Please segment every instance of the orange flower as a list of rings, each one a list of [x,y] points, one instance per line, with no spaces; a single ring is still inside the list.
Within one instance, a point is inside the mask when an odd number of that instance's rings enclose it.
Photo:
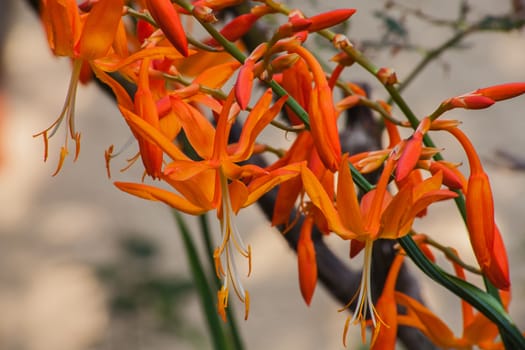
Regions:
[[[344,239],[358,240],[365,251],[362,279],[355,313],[347,322],[352,323],[360,323],[363,330],[366,325],[366,315],[369,311],[374,328],[379,327],[379,316],[372,303],[370,285],[370,271],[373,241],[380,238],[387,239],[396,239],[409,233],[413,222],[417,214],[434,202],[452,198],[458,195],[448,190],[441,190],[442,176],[440,172],[422,182],[403,186],[393,198],[387,191],[387,186],[395,164],[395,158],[392,153],[386,161],[382,174],[375,189],[364,195],[359,205],[348,163],[347,156],[343,157],[339,170],[339,174],[335,208],[330,198],[322,189],[316,178],[305,168],[301,174],[304,187],[311,201],[323,214],[326,219],[328,227]]]
[[[113,43],[120,23],[124,0],[101,0],[94,3],[89,12],[81,15],[75,0],[41,0],[42,18],[50,47],[55,55],[73,57],[73,70],[70,81],[67,96],[62,110],[56,121],[48,128],[34,136],[43,135],[45,146],[44,160],[47,160],[48,151],[47,147],[49,138],[55,134],[63,120],[66,119],[69,127],[69,135],[76,145],[75,156],[76,161],[80,150],[80,134],[75,130],[74,112],[77,86],[82,73],[83,63],[87,61],[92,61],[107,54]],[[68,135],[61,149],[59,163],[53,176],[59,172],[68,153]]]
[[[221,222],[222,242],[215,252],[216,270],[219,277],[223,278],[223,285],[218,295],[219,302],[218,309],[222,315],[225,308],[230,282],[241,301],[245,303],[247,317],[249,306],[249,298],[236,271],[233,254],[235,250],[249,260],[251,267],[251,248],[245,245],[234,223],[234,215],[240,208],[251,204],[276,185],[299,175],[302,164],[292,164],[269,172],[252,165],[238,165],[237,163],[247,160],[252,154],[256,137],[269,122],[278,114],[286,99],[282,98],[270,107],[272,100],[272,93],[268,90],[254,107],[245,122],[239,141],[235,144],[228,144],[228,138],[231,126],[240,110],[234,102],[234,93],[230,93],[223,107],[215,129],[199,111],[188,106],[190,113],[180,114],[182,127],[189,141],[202,160],[198,161],[190,160],[167,138],[160,131],[132,113],[125,113],[124,116],[136,135],[156,145],[173,160],[164,170],[160,177],[178,191],[182,196],[169,191],[143,184],[116,182],[115,185],[121,190],[145,199],[161,201],[177,209],[193,214],[201,213],[215,208]]]

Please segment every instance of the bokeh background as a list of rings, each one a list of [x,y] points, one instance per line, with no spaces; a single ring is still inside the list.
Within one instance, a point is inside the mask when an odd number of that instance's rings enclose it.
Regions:
[[[209,349],[210,345],[180,239],[170,210],[162,205],[139,200],[118,191],[107,178],[103,155],[109,144],[122,145],[127,141],[128,131],[114,104],[92,84],[78,90],[77,127],[82,133],[82,148],[79,160],[74,165],[69,158],[60,174],[52,178],[62,135],[50,141],[50,159],[43,163],[43,141],[31,136],[50,125],[62,106],[69,78],[69,61],[52,57],[38,19],[23,1],[2,0],[2,30],[4,34],[0,124],[0,350]],[[263,220],[256,207],[241,212],[237,223],[254,251],[252,276],[245,281],[252,299],[249,321],[238,322],[248,349],[340,349],[345,314],[337,312],[340,307],[320,285],[317,289],[311,307],[305,307],[298,289],[295,255],[276,231]],[[525,161],[525,97],[500,103],[485,111],[456,111],[449,116],[459,119],[483,158],[495,193],[496,215],[509,252],[513,285],[511,314],[521,329],[525,328],[525,305],[519,301],[525,296],[524,250],[525,246],[525,171],[509,169],[508,164],[496,151],[504,150]],[[404,93],[406,99],[420,117],[430,112],[445,98],[493,84],[525,80],[525,36],[520,30],[507,33],[481,33],[468,37],[461,49],[448,52],[422,73]],[[351,20],[347,36],[356,43],[381,38],[386,21],[376,14],[385,1],[296,1],[290,3],[312,14],[319,8],[355,7],[359,11]],[[453,206],[446,204],[431,209],[428,220],[417,228],[447,245],[453,245],[468,262],[474,262],[463,226]],[[427,303],[459,332],[458,300],[422,275],[420,279]],[[431,26],[410,16],[405,23],[409,30],[405,40],[431,49],[451,36],[450,29]],[[421,57],[421,52],[402,52],[395,55],[384,50],[370,50],[369,54],[378,66],[394,67],[401,81]],[[455,18],[459,1],[402,1],[439,18]],[[511,1],[473,1],[472,17],[510,13]],[[373,97],[386,98],[385,93],[358,66],[345,71],[345,78],[372,83]],[[448,160],[464,162],[464,156],[451,138],[435,135]],[[136,168],[122,174],[117,171],[124,162],[122,157],[113,164],[113,179],[134,180],[141,177]],[[345,257],[348,244],[331,238],[330,244]],[[355,332],[350,335],[352,344],[360,338]],[[359,268],[359,259],[348,264]],[[241,309],[232,298],[232,303],[237,311]]]

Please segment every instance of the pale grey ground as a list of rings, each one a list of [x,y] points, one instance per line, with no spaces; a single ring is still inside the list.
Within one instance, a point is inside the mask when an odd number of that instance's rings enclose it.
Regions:
[[[43,142],[30,136],[48,126],[61,108],[69,77],[67,60],[52,59],[37,19],[17,1],[15,22],[7,44],[6,68],[7,78],[5,107],[0,136],[3,161],[0,173],[0,349],[21,350],[147,349],[151,350],[188,349],[190,345],[171,334],[153,331],[148,316],[127,320],[111,318],[106,307],[107,295],[103,286],[93,273],[93,266],[111,262],[118,258],[117,239],[130,232],[141,233],[158,242],[162,252],[155,263],[155,271],[167,275],[188,275],[184,254],[169,210],[161,205],[130,197],[115,189],[105,175],[103,152],[111,144],[121,145],[126,142],[128,132],[114,105],[93,86],[78,89],[77,126],[83,137],[80,159],[73,165],[70,158],[59,176],[52,178],[62,135],[52,139],[49,163],[42,163]],[[248,349],[340,349],[345,313],[336,312],[339,307],[321,287],[317,289],[312,305],[308,308],[303,304],[297,285],[295,257],[282,238],[261,219],[255,208],[240,213],[237,224],[254,250],[253,275],[245,281],[252,298],[250,320],[239,323]],[[430,112],[443,99],[484,86],[505,82],[525,80],[525,36],[520,32],[506,34],[478,34],[468,39],[469,50],[461,52],[449,52],[441,60],[449,66],[446,74],[440,64],[427,69],[403,95],[420,116]],[[525,308],[521,300],[525,294],[525,277],[522,251],[525,245],[525,174],[487,164],[495,195],[497,219],[509,251],[514,292],[511,313],[520,328],[525,327]],[[525,148],[525,97],[503,103],[481,112],[459,111],[450,116],[461,120],[466,131],[484,159],[493,159],[495,149],[505,149],[521,157]],[[465,232],[453,206],[440,205],[432,210],[425,224],[417,227],[445,244],[454,245],[468,261],[473,262]],[[371,18],[371,8],[379,7],[382,1],[327,1],[329,7],[356,7],[359,11],[352,20],[351,39],[375,38],[379,23]],[[423,276],[421,280],[428,304],[460,332],[459,302]],[[395,68],[401,81],[418,59],[417,54],[403,54],[392,59],[387,54],[377,54],[374,60],[377,64]],[[419,25],[419,29],[411,32],[412,40],[431,47],[443,41],[450,33],[446,30],[429,29]],[[409,1],[422,4],[427,11],[443,18],[454,12],[456,1]],[[203,324],[196,298],[191,298],[181,310],[188,323],[198,328]],[[504,13],[508,1],[477,1],[475,13]],[[464,156],[449,137],[436,137],[438,144],[446,148],[445,154],[451,161],[464,161]],[[137,178],[137,171],[119,175],[118,168],[124,163],[121,157],[113,165],[114,180],[132,180]],[[358,68],[352,68],[345,75],[356,80],[371,80]],[[345,257],[347,244],[332,238],[331,242]],[[385,97],[382,89],[375,87],[375,97]],[[354,331],[350,336],[357,342],[358,334]],[[208,348],[209,344],[201,340],[201,348]]]

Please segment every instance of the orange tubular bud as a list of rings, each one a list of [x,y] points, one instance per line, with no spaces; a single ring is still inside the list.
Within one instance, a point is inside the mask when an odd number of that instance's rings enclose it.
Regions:
[[[230,22],[224,26],[220,32],[227,40],[234,42],[238,40],[243,36],[251,29],[254,24],[261,16],[249,13],[238,16]],[[205,43],[212,46],[216,46],[220,44],[214,39],[212,38],[208,40]]]
[[[469,231],[470,239],[476,257],[481,268],[484,272],[489,266],[491,262],[491,257],[494,245],[495,222],[494,221],[494,207],[491,189],[488,177],[484,172],[480,173],[475,173],[470,176],[468,183],[468,189],[466,195],[467,226]]]
[[[327,84],[325,87],[318,87],[313,90],[310,99],[310,104],[309,108],[311,131],[314,141],[315,146],[324,165],[330,170],[334,172],[338,169],[341,157],[341,147],[338,134],[336,120],[336,112],[332,100],[332,94]]]
[[[445,108],[447,110],[455,108],[474,109],[483,109],[489,107],[496,102],[491,98],[480,95],[467,95],[463,96],[454,97],[444,102]]]
[[[183,56],[188,57],[188,46],[186,36],[178,13],[173,6],[170,0],[145,0],[148,10],[166,37],[170,42]]]
[[[424,134],[429,130],[431,123],[431,119],[427,117],[422,119],[414,133],[406,142],[402,150],[402,153],[398,161],[396,172],[396,181],[398,182],[403,180],[411,171],[416,165],[418,161],[422,156],[423,146],[423,142],[422,142]]]
[[[473,95],[479,95],[487,97],[495,101],[503,100],[515,97],[525,93],[525,82],[517,82],[513,83],[510,83],[498,85],[493,86],[479,89],[471,93]]]
[[[303,58],[313,74],[313,78],[315,85],[311,90],[308,106],[308,110],[310,117],[310,126],[315,146],[322,161],[326,168],[334,172],[338,170],[341,159],[341,148],[337,126],[337,114],[333,103],[332,92],[329,86],[322,68],[319,63],[311,53],[303,47],[298,45],[288,48],[288,52],[295,52]]]
[[[422,149],[422,143],[423,133],[416,131],[409,139],[405,141],[401,151],[401,155],[397,163],[395,174],[396,181],[399,182],[406,178],[410,172],[414,169],[420,157]]]
[[[355,13],[357,9],[340,9],[338,10],[334,10],[310,17],[309,20],[312,24],[306,29],[310,32],[314,32],[334,26],[341,23],[345,21]]]
[[[494,219],[494,205],[491,188],[488,176],[484,171],[478,156],[471,142],[461,130],[454,128],[449,131],[461,144],[467,154],[471,171],[466,194],[466,206],[467,226],[471,243],[474,253],[482,271],[489,280],[499,289],[507,290],[510,286],[507,257],[504,245],[500,234]]]
[[[316,286],[317,278],[317,272],[316,255],[314,246],[311,237],[314,219],[310,214],[305,219],[301,228],[300,236],[297,245],[298,266],[300,287],[301,293],[307,305],[309,306]]]
[[[248,107],[248,105],[250,100],[253,82],[254,76],[253,72],[254,68],[254,61],[250,59],[247,59],[242,67],[240,68],[235,86],[235,97],[237,102],[243,111]]]

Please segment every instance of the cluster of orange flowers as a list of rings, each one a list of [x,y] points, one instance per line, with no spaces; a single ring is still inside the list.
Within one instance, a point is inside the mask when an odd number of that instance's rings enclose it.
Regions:
[[[80,151],[80,135],[74,124],[74,109],[77,83],[89,81],[93,74],[113,91],[120,111],[136,140],[146,176],[172,187],[145,184],[145,178],[136,183],[114,182],[118,188],[137,197],[163,202],[180,211],[195,215],[215,210],[221,226],[222,241],[215,251],[216,271],[224,283],[218,293],[218,311],[224,317],[231,288],[249,310],[249,297],[237,272],[235,252],[246,258],[251,269],[251,250],[233,222],[239,210],[252,204],[274,187],[280,185],[272,225],[294,225],[293,210],[297,209],[305,216],[297,249],[301,293],[309,304],[317,282],[316,257],[311,235],[314,225],[325,234],[334,233],[344,240],[351,240],[351,257],[364,250],[364,266],[355,314],[346,322],[373,327],[373,347],[380,349],[394,349],[398,324],[417,327],[440,347],[462,348],[474,345],[492,349],[503,346],[495,341],[498,330],[489,320],[464,303],[464,333],[458,339],[444,323],[417,301],[393,290],[403,255],[395,260],[381,297],[374,307],[371,299],[370,270],[373,242],[378,239],[395,239],[411,234],[414,220],[425,215],[427,207],[435,202],[465,196],[468,233],[482,273],[500,290],[507,291],[510,287],[507,259],[502,239],[494,220],[493,200],[488,178],[472,145],[455,121],[438,119],[445,112],[454,108],[478,109],[525,92],[525,83],[513,83],[482,89],[444,101],[435,112],[422,119],[410,138],[401,139],[397,128],[409,126],[393,117],[387,104],[380,101],[375,105],[381,109],[390,144],[383,150],[350,155],[341,152],[337,119],[344,110],[369,100],[364,92],[353,84],[339,80],[340,71],[355,62],[350,42],[340,34],[331,39],[340,53],[333,58],[337,66],[329,77],[315,57],[303,44],[310,35],[347,20],[356,10],[337,10],[307,18],[300,11],[286,11],[283,6],[272,1],[262,1],[247,14],[233,18],[210,38],[198,41],[190,36],[182,22],[199,22],[207,29],[213,27],[218,11],[243,2],[239,0],[200,0],[192,2],[163,0],[87,0],[80,5],[74,0],[41,0],[42,20],[54,55],[70,57],[73,62],[73,73],[64,108],[55,123],[39,134],[44,137],[47,157],[48,142],[65,118],[69,129],[61,150],[57,174],[68,154],[68,142],[75,142],[75,160]],[[447,131],[458,140],[469,158],[470,173],[466,179],[452,163],[432,159],[439,150],[423,145],[428,130]],[[244,56],[242,44],[236,43],[259,19],[279,12],[287,14],[288,21],[276,29],[272,38]],[[272,147],[257,142],[258,135],[268,127],[279,127],[296,132],[297,136],[289,149],[276,152]],[[378,170],[382,173],[375,187],[358,200],[353,178],[357,171],[367,173]],[[275,152],[279,157],[266,168],[247,163],[252,156],[265,152]],[[390,69],[380,69],[374,74],[384,85],[393,86],[397,81]],[[270,87],[256,98],[252,96],[255,81]],[[115,77],[115,73],[137,88],[131,95]],[[346,97],[334,102],[334,90],[337,85],[346,92]],[[235,124],[242,128],[239,139],[231,140],[230,133]],[[282,111],[287,117],[288,125],[275,121]],[[465,278],[462,268],[455,263],[457,276]],[[407,313],[397,315],[397,305],[405,306]],[[393,196],[387,187],[393,183],[398,189]],[[106,155],[107,164],[113,156],[111,146]],[[179,135],[185,135],[186,147],[180,142]],[[420,247],[431,256],[423,241]]]

